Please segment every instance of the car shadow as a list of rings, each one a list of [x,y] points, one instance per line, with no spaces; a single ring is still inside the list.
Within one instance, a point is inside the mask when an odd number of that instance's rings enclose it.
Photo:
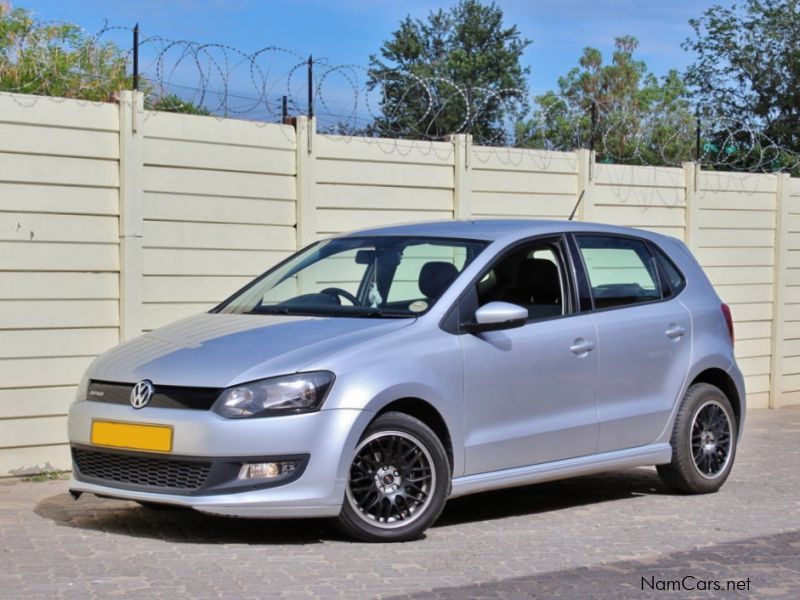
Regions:
[[[232,518],[204,514],[187,508],[163,506],[155,508],[141,506],[131,501],[102,498],[86,493],[76,500],[68,494],[59,494],[42,499],[34,509],[35,514],[60,526],[142,538],[160,539],[175,543],[274,545],[295,545],[319,543],[324,540],[345,539],[328,521],[321,519],[297,519],[265,520]]]
[[[582,506],[643,496],[669,494],[654,469],[645,467],[614,472],[610,472],[488,492],[453,499],[449,501],[435,527],[551,512]]]
[[[60,526],[97,531],[127,536],[157,539],[178,543],[277,545],[289,544],[293,545],[348,540],[326,519],[310,519],[259,520],[230,518],[203,514],[190,509],[168,507],[148,508],[129,501],[100,498],[86,493],[76,501],[67,493],[48,497],[39,502],[34,509],[35,514]],[[666,492],[653,469],[633,469],[627,471],[610,473],[477,494],[451,500],[434,527],[444,527],[467,523],[558,511],[580,506]]]

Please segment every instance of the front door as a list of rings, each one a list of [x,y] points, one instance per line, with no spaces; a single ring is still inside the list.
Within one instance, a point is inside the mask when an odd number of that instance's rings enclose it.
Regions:
[[[560,239],[533,242],[500,259],[482,278],[475,289],[476,305],[496,300],[506,301],[528,307],[530,321],[521,328],[461,335],[465,378],[465,463],[467,475],[548,462],[590,454],[595,451],[598,433],[596,398],[598,352],[595,326],[591,314],[576,314],[567,259]]]

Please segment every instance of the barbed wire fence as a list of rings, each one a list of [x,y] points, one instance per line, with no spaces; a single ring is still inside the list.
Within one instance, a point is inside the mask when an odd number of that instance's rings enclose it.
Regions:
[[[524,89],[470,88],[445,77],[425,77],[403,70],[376,70],[356,64],[338,64],[325,57],[305,56],[287,48],[268,46],[249,52],[224,44],[168,39],[158,35],[140,35],[139,27],[105,25],[92,35],[72,73],[87,87],[96,85],[98,76],[109,78],[107,62],[110,48],[122,49],[122,58],[112,65],[117,79],[145,93],[149,107],[268,122],[282,122],[292,115],[315,116],[320,133],[384,138],[438,141],[460,133],[471,133],[475,145],[505,147],[513,146],[557,152],[586,148],[593,150],[599,163],[677,166],[686,161],[695,161],[710,169],[756,172],[800,172],[800,153],[771,141],[758,123],[738,123],[723,115],[682,104],[636,110],[599,99],[566,97],[551,93],[532,99]],[[52,75],[53,39],[18,39],[19,52],[25,47],[27,65],[42,82]],[[29,92],[30,85],[5,91]]]

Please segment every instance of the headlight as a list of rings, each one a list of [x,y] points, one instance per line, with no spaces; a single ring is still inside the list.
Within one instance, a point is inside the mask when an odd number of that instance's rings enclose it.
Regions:
[[[216,401],[212,410],[223,417],[232,418],[264,417],[282,414],[294,414],[314,411],[320,408],[334,380],[334,374],[326,371],[318,371],[261,380],[240,385],[226,389]]]
[[[88,373],[85,373],[78,386],[75,397],[74,402],[81,402],[87,400],[88,395],[88,391],[89,381]]]

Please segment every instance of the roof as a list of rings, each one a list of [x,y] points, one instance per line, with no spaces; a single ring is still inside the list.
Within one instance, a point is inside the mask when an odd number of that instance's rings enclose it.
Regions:
[[[635,229],[604,224],[559,220],[509,219],[477,219],[475,220],[456,220],[423,222],[367,229],[350,232],[344,235],[390,236],[397,235],[443,237],[486,240],[492,241],[502,238],[521,238],[543,234],[573,231],[586,231],[631,234],[648,237],[658,235]]]

